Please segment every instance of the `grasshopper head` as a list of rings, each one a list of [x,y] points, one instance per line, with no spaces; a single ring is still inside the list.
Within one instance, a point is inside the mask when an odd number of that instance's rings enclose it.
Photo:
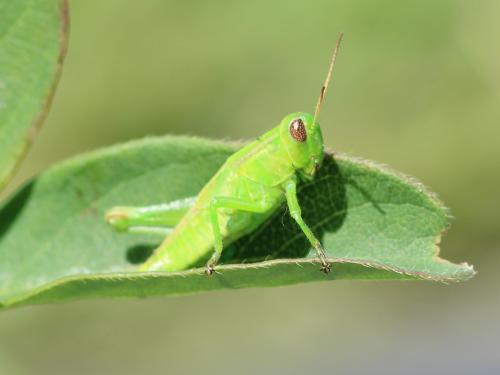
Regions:
[[[319,117],[321,107],[332,75],[336,60],[337,55],[343,35],[343,33],[340,33],[335,47],[325,81],[321,88],[319,97],[315,109],[314,116],[310,114],[302,112],[293,113],[285,117],[280,124],[280,139],[282,144],[289,156],[292,165],[303,178],[311,179],[316,171],[320,166],[324,156],[322,135],[320,127],[317,121]]]
[[[313,178],[314,174],[321,164],[324,156],[323,144],[323,140],[320,126],[314,119],[312,115],[304,112],[297,112],[289,115],[284,118],[280,125],[280,136],[281,142],[287,152],[294,167],[301,175],[307,179]]]

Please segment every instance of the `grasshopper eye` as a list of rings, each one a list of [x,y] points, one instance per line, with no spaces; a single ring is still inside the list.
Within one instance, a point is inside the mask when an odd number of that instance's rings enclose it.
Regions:
[[[301,142],[305,142],[307,138],[307,135],[305,126],[303,120],[299,118],[293,120],[290,124],[289,129],[291,135],[296,141]]]

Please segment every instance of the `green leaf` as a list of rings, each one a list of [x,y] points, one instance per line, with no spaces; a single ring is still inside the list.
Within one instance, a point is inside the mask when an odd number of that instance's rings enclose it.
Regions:
[[[335,268],[328,276],[321,273],[305,239],[283,208],[253,233],[243,238],[225,251],[224,264],[218,267],[218,274],[210,278],[205,276],[202,268],[176,273],[137,273],[137,265],[161,239],[153,237],[115,233],[103,220],[105,211],[116,205],[150,205],[196,195],[237,146],[232,144],[187,137],[165,137],[141,140],[99,151],[66,162],[47,171],[17,193],[0,211],[0,303],[4,306],[58,301],[91,297],[122,297],[179,294],[230,288],[277,286],[304,282],[343,279],[399,279],[420,278],[443,281],[456,281],[468,279],[475,273],[467,264],[457,265],[438,258],[438,243],[442,232],[448,225],[446,211],[436,198],[417,182],[369,162],[342,155],[328,156],[314,181],[300,186],[299,196],[305,218],[322,240]]]
[[[41,125],[49,108],[60,74],[67,43],[68,14],[67,1],[45,0],[29,1],[0,0],[0,189],[6,185],[24,156],[37,130]]]

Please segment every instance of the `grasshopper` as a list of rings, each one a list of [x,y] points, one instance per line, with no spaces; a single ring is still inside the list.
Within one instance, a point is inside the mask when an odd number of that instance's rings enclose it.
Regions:
[[[299,180],[311,180],[321,164],[324,156],[324,148],[321,128],[317,121],[324,98],[330,81],[343,34],[340,34],[334,49],[328,72],[316,105],[314,115],[302,112],[292,113],[283,118],[279,125],[232,155],[227,160],[196,197],[159,205],[144,207],[130,207],[122,206],[113,208],[106,213],[105,220],[117,230],[128,232],[167,233],[166,237],[150,257],[140,267],[140,271],[178,271],[188,269],[206,261],[206,275],[212,275],[224,247],[246,234],[251,232],[268,219],[285,200],[291,215],[314,248],[321,263],[321,271],[328,273],[331,267],[319,240],[302,218],[301,209],[297,197],[297,184]]]

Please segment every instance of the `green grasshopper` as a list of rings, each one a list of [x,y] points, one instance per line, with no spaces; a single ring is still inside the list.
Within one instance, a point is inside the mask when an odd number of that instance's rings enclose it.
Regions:
[[[212,275],[224,247],[246,234],[251,232],[268,219],[286,199],[290,214],[297,223],[317,253],[324,273],[330,272],[331,268],[320,242],[302,218],[300,206],[297,199],[297,184],[299,180],[311,180],[321,164],[324,156],[323,140],[320,126],[317,121],[334,66],[342,37],[341,33],[336,44],[326,78],[316,105],[314,116],[303,112],[292,113],[284,118],[279,125],[232,155],[227,160],[196,197],[160,205],[144,207],[114,207],[106,213],[106,221],[118,230],[127,232],[168,233],[164,241],[140,267],[140,271],[180,271],[196,266],[206,261],[206,274]]]

